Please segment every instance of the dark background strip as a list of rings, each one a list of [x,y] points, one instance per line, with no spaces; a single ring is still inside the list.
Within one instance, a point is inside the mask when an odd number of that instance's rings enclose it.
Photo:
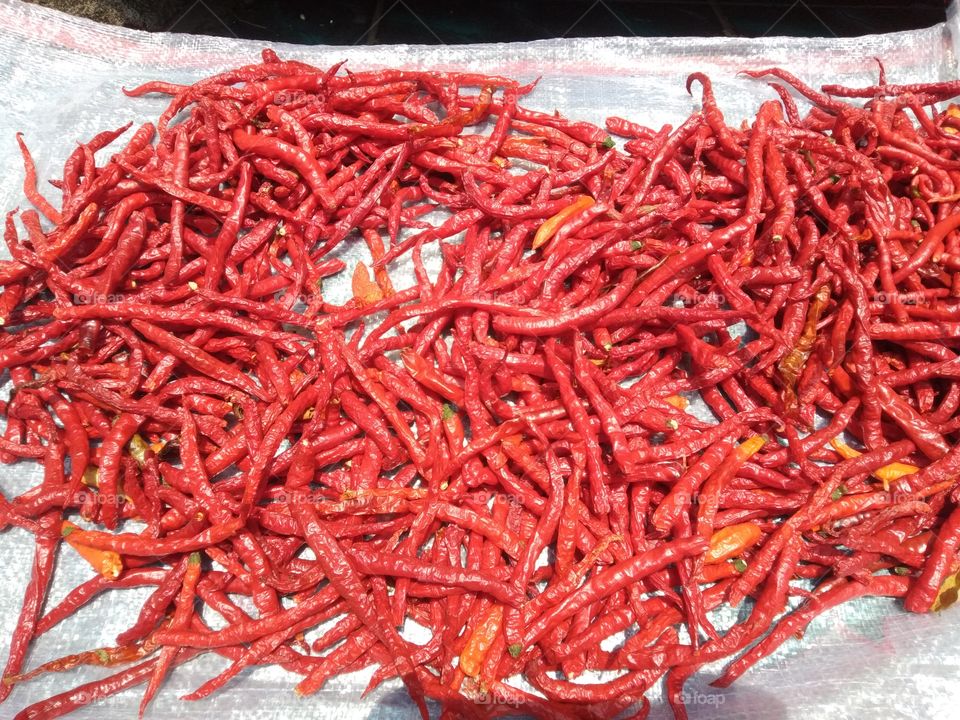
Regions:
[[[446,0],[442,2],[417,2],[413,0],[345,0],[338,2],[239,0],[174,0],[170,2],[103,0],[30,0],[41,4],[102,22],[151,31],[170,31],[298,43],[347,45],[378,43],[464,43],[520,41],[544,38],[631,35],[641,36],[716,35],[755,37],[767,35],[816,36],[850,36],[927,27],[945,20],[944,0],[923,0],[919,2],[794,0],[775,2],[714,0],[659,2],[652,0],[551,0],[547,2],[511,0]]]

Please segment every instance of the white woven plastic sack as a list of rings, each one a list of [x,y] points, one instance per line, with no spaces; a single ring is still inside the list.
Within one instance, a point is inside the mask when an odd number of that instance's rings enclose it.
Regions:
[[[687,74],[700,70],[712,76],[717,97],[730,123],[752,116],[761,101],[775,96],[765,84],[736,76],[740,69],[782,66],[814,85],[824,82],[865,85],[876,78],[875,57],[883,60],[893,83],[957,78],[958,25],[952,16],[950,22],[914,32],[840,39],[587,38],[487,45],[318,47],[278,45],[278,53],[324,67],[345,59],[353,69],[389,66],[469,70],[542,81],[525,105],[599,123],[608,115],[619,115],[653,126],[681,121],[699,102],[683,90]],[[166,102],[159,98],[127,99],[120,90],[154,78],[186,83],[226,68],[257,60],[262,43],[221,38],[144,33],[100,25],[11,0],[0,0],[0,168],[0,210],[23,206],[21,164],[13,133],[23,131],[36,159],[40,178],[55,177],[75,142],[104,129],[155,118]],[[706,684],[717,674],[706,670],[687,684],[691,718],[753,719],[956,718],[960,694],[960,611],[924,616],[907,614],[895,602],[872,599],[846,605],[815,621],[802,641],[792,641],[725,692]],[[389,684],[363,700],[360,695],[369,675],[335,678],[316,696],[299,701],[292,691],[294,679],[275,667],[246,671],[224,691],[203,702],[188,705],[177,699],[223,668],[224,660],[207,655],[174,672],[148,712],[154,718],[278,719],[299,717],[392,719],[414,717],[415,709],[400,684]],[[29,659],[30,666],[71,652],[112,644],[117,633],[131,622],[147,593],[122,590],[105,596],[39,640]],[[4,658],[30,571],[33,541],[26,533],[12,529],[0,536],[0,658]],[[1,720],[34,701],[103,675],[102,669],[49,676],[18,688],[0,709]],[[76,715],[101,720],[134,717],[141,693],[134,689]],[[40,469],[27,462],[0,468],[0,489],[8,497],[37,482]],[[51,602],[56,602],[89,573],[72,557],[60,564]],[[653,718],[670,717],[659,698],[654,695]]]

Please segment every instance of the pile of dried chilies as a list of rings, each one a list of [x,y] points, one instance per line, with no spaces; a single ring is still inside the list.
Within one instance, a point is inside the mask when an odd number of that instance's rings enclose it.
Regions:
[[[702,664],[731,660],[717,684],[724,687],[833,605],[867,595],[898,597],[911,612],[936,610],[957,598],[960,465],[960,111],[939,104],[960,92],[960,82],[897,86],[811,88],[782,70],[761,70],[780,98],[763,104],[751,124],[727,125],[704,75],[693,75],[704,102],[682,125],[654,130],[614,117],[603,128],[523,108],[517,101],[533,89],[506,78],[455,72],[322,70],[266,51],[261,61],[184,86],[157,80],[128,92],[173,97],[156,124],[143,125],[106,161],[99,152],[124,137],[126,126],[79,144],[53,184],[63,194],[59,209],[43,197],[22,138],[29,209],[6,216],[5,242],[12,259],[0,261],[0,365],[11,381],[0,460],[42,462],[43,482],[0,502],[0,521],[36,536],[31,576],[3,675],[0,698],[35,675],[89,665],[109,666],[112,673],[21,710],[17,718],[50,718],[140,684],[145,708],[172,668],[208,651],[229,658],[229,667],[186,697],[202,699],[252,665],[277,664],[300,677],[297,693],[313,694],[335,675],[375,665],[370,687],[399,676],[425,717],[429,698],[449,717],[603,718],[646,715],[645,692],[663,677],[676,717],[684,718],[683,684]],[[102,594],[144,585],[152,594],[115,644],[28,669],[30,643]],[[82,557],[95,573],[51,608],[47,596],[60,543],[66,560]],[[354,298],[341,306],[324,299],[322,280],[350,272]],[[714,627],[710,611],[751,598],[750,610],[732,627]],[[371,261],[347,267],[341,251],[361,244]],[[413,623],[430,631],[422,645],[406,637]],[[692,413],[689,401],[705,403],[713,418]]]

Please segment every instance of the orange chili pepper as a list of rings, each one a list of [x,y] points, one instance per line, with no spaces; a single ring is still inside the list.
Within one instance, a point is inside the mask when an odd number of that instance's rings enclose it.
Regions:
[[[435,124],[410,124],[410,132],[417,136],[438,136],[448,133],[451,128],[461,128],[475,124],[481,120],[487,112],[493,95],[493,86],[484,85],[477,97],[476,103],[467,110],[457,114],[452,114]]]
[[[671,395],[664,398],[665,401],[672,406],[680,410],[685,410],[689,405],[689,401],[685,397],[678,395]]]
[[[394,296],[395,292],[387,270],[386,266],[379,266],[375,263],[384,256],[385,252],[383,241],[380,234],[377,230],[371,228],[363,231],[363,236],[375,264],[374,275],[375,280],[382,293],[382,297],[389,297]]]
[[[68,521],[64,521],[61,530],[62,535],[68,544],[100,574],[109,579],[116,579],[123,570],[122,558],[117,552],[110,550],[101,550],[82,545],[73,538],[73,533],[81,528]]]
[[[596,203],[591,196],[581,195],[569,205],[545,221],[539,228],[536,233],[531,248],[536,249],[548,242],[568,219],[577,213],[590,207]]]
[[[759,435],[752,435],[727,453],[720,466],[704,483],[700,492],[700,503],[697,509],[697,518],[698,534],[705,538],[710,538],[713,532],[714,522],[719,506],[719,498],[723,488],[749,458],[756,454],[763,447],[767,441],[766,437]]]
[[[910,464],[898,462],[894,462],[877,469],[873,473],[874,476],[882,481],[884,490],[888,490],[890,483],[904,476],[919,472],[919,467]],[[830,441],[831,446],[845,459],[851,459],[860,456],[862,453],[844,443],[838,436]]]
[[[697,578],[698,583],[711,583],[728,578],[736,576],[742,573],[741,565],[734,561],[724,561],[702,566],[703,567]]]
[[[459,691],[466,677],[461,668],[457,667],[453,669],[453,674],[450,682],[450,686],[454,691]]]
[[[355,269],[352,280],[352,289],[355,299],[364,305],[372,304],[383,299],[383,293],[379,285],[371,281],[369,274],[369,270],[363,262],[359,262]]]
[[[736,459],[742,463],[747,461],[751,457],[757,453],[767,442],[766,438],[760,435],[753,435],[747,439],[735,449]]]
[[[747,522],[722,528],[714,533],[710,540],[709,548],[705,554],[704,559],[705,564],[719,563],[734,557],[756,544],[762,535],[761,529],[753,523]]]
[[[474,629],[460,655],[459,666],[466,675],[472,677],[478,677],[485,657],[500,630],[503,616],[503,608],[499,605],[493,605],[485,617]]]
[[[821,316],[831,298],[831,286],[825,283],[817,291],[809,307],[807,317],[800,336],[795,346],[778,364],[778,370],[785,383],[791,402],[795,401],[794,389],[812,350],[817,337],[817,327]]]

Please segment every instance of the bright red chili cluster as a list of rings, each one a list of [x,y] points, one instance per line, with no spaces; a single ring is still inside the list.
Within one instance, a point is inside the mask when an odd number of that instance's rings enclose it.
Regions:
[[[517,105],[532,86],[472,73],[322,70],[264,51],[263,61],[184,86],[155,81],[129,92],[174,97],[156,125],[145,124],[104,164],[96,156],[129,128],[105,132],[78,146],[64,165],[59,210],[41,196],[27,147],[25,193],[35,208],[7,216],[5,241],[13,259],[0,262],[0,364],[12,381],[0,458],[42,462],[43,482],[0,504],[1,522],[35,534],[35,556],[0,695],[37,674],[92,664],[122,669],[22,710],[17,718],[49,718],[142,683],[145,708],[171,668],[207,651],[224,655],[232,664],[187,697],[204,698],[251,665],[277,664],[300,677],[297,692],[312,694],[334,675],[376,665],[370,688],[399,675],[426,717],[429,697],[451,718],[526,714],[544,718],[643,717],[646,691],[663,677],[674,712],[683,718],[683,683],[705,662],[732,659],[717,685],[725,686],[832,605],[865,595],[903,597],[907,609],[925,612],[956,599],[960,406],[960,111],[935,107],[960,91],[960,82],[910,86],[811,89],[781,70],[763,70],[781,99],[764,103],[750,125],[727,125],[702,74],[703,108],[678,127],[654,130],[613,117],[605,129]],[[115,644],[25,670],[30,643],[103,593],[141,585],[154,590]],[[45,602],[61,541],[96,572],[52,608]],[[322,280],[350,271],[354,298],[342,306],[324,300]],[[714,627],[711,610],[753,596],[753,607],[732,627]],[[373,262],[347,268],[338,251],[363,242]],[[425,645],[405,638],[405,622],[429,629]],[[416,279],[398,275],[396,262],[411,261]],[[792,595],[805,600],[778,621]],[[800,116],[795,93],[813,106]]]

